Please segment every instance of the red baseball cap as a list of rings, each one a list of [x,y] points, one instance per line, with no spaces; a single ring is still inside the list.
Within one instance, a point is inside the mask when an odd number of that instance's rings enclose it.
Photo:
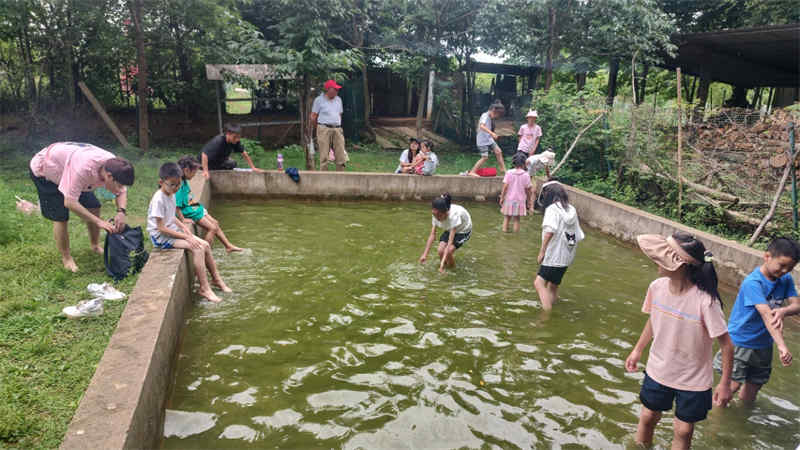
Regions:
[[[326,81],[324,85],[325,90],[327,90],[331,88],[340,89],[341,89],[341,86],[336,83],[335,80],[331,79],[327,81]]]

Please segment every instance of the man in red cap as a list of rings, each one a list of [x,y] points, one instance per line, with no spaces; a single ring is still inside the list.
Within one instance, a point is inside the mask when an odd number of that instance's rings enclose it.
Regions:
[[[317,132],[317,141],[320,158],[320,170],[327,170],[329,150],[333,146],[335,157],[336,171],[344,171],[346,159],[345,154],[345,142],[341,125],[341,116],[343,112],[342,100],[338,95],[338,90],[342,87],[331,79],[324,83],[325,92],[321,94],[314,100],[310,120],[312,131],[316,128]]]

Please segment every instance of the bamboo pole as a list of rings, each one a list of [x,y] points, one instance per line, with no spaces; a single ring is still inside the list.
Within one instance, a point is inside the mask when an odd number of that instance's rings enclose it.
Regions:
[[[125,137],[105,110],[100,102],[96,98],[88,87],[83,81],[79,81],[78,85],[80,89],[94,108],[106,125],[124,148],[130,147],[130,145]]]
[[[682,214],[682,192],[683,188],[682,175],[682,103],[681,80],[681,70],[679,66],[676,70],[677,74],[677,95],[678,117],[677,140],[678,138],[677,147],[677,171],[678,193],[678,205],[677,214],[678,220],[681,220]]]

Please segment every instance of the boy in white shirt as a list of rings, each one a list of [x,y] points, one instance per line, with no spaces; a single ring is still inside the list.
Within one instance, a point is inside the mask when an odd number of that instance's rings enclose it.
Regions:
[[[153,196],[148,208],[147,229],[154,247],[162,249],[176,248],[189,250],[192,254],[192,261],[200,286],[198,294],[215,303],[222,301],[210,288],[206,272],[206,268],[211,274],[213,283],[224,292],[233,292],[222,280],[211,252],[211,248],[208,242],[193,234],[184,223],[176,219],[176,204],[174,195],[181,186],[181,170],[177,163],[164,163],[159,170],[160,188]]]

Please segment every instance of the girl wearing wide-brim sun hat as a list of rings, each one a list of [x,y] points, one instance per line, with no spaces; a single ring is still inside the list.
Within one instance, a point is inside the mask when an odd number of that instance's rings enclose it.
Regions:
[[[538,112],[535,110],[530,110],[526,115],[526,123],[521,126],[518,132],[519,139],[518,148],[517,150],[529,155],[533,155],[538,147],[540,139],[542,135],[542,131],[540,126],[536,124],[538,117]]]
[[[713,404],[725,406],[731,398],[730,382],[733,359],[733,344],[727,332],[712,255],[698,239],[688,233],[678,232],[671,236],[643,235],[637,237],[639,247],[659,268],[659,278],[650,284],[641,310],[650,316],[635,347],[624,363],[628,372],[634,372],[645,347],[652,340],[640,396],[642,407],[636,435],[637,444],[652,445],[654,429],[661,417],[663,411],[671,410],[675,403],[674,435],[673,448],[689,448],[694,428],[694,423],[705,419]],[[722,377],[713,395],[712,342],[716,337],[724,355]]]

